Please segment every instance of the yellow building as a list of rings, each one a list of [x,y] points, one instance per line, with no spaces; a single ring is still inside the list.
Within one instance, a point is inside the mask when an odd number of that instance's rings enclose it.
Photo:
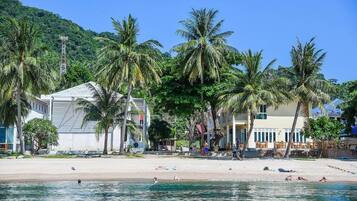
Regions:
[[[275,145],[279,148],[285,148],[288,141],[296,109],[296,103],[289,103],[291,104],[282,105],[277,108],[273,107],[268,107],[265,105],[261,105],[259,113],[256,116],[254,123],[253,131],[248,143],[248,148],[274,148]],[[222,113],[220,117],[220,124],[225,127],[222,128],[226,134],[220,141],[220,147],[230,148],[235,146],[239,142],[241,147],[246,140],[250,122],[249,115],[246,113],[240,113],[233,115],[230,113]],[[300,147],[306,147],[308,142],[313,142],[303,135],[302,131],[304,124],[308,117],[301,111],[298,117],[293,139],[295,146]]]

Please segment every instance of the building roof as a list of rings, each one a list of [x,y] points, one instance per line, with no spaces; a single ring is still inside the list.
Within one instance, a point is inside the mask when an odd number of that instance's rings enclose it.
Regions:
[[[93,92],[91,90],[88,85],[91,85],[97,88],[99,86],[97,83],[93,82],[86,82],[88,83],[84,83],[71,88],[70,88],[60,91],[51,94],[45,95],[41,95],[41,99],[46,99],[55,98],[71,98],[69,99],[76,98],[90,98],[93,96]]]
[[[63,101],[72,101],[78,98],[83,98],[90,101],[95,101],[93,98],[93,93],[90,88],[89,85],[96,87],[94,88],[98,88],[100,85],[94,82],[88,82],[66,89],[51,94],[45,95],[41,95],[41,100],[47,102],[49,102],[52,98],[52,100]],[[140,101],[145,99],[141,98],[137,98],[131,97],[131,101],[136,109],[140,109],[139,108],[135,102],[136,101]],[[118,93],[117,94],[118,97],[124,96],[122,94]]]
[[[340,99],[336,99],[330,102],[331,103],[324,104],[323,109],[322,111],[319,107],[312,109],[312,113],[314,117],[317,117],[322,115],[326,115],[326,114],[330,117],[340,117],[342,114],[342,110],[339,108],[337,107],[344,102]]]

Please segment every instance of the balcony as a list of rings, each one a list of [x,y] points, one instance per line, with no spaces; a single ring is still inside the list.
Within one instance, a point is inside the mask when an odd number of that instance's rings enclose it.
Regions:
[[[248,117],[247,113],[237,113],[239,114],[235,114],[235,124],[242,124],[240,125],[244,124],[247,124],[248,122]]]

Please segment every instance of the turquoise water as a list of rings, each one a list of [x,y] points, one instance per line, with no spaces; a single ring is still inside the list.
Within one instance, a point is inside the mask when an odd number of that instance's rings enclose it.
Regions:
[[[275,182],[271,183],[261,182],[198,182],[176,183],[158,183],[154,185],[151,183],[145,182],[141,183],[137,182],[93,182],[83,181],[81,185],[74,182],[57,182],[35,183],[4,183],[0,184],[0,200],[54,200],[59,201],[64,200],[68,201],[81,200],[183,200],[265,200],[357,200],[357,184],[331,183],[287,183]]]

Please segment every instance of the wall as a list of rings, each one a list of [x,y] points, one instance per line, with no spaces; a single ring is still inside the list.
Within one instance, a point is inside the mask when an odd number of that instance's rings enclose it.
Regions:
[[[54,147],[53,150],[70,151],[72,150],[77,151],[102,151],[104,147],[104,133],[100,134],[98,139],[96,134],[94,133],[59,133],[59,137],[58,146]],[[114,129],[113,133],[110,132],[108,136],[108,150],[111,150],[111,147],[113,147],[113,150],[119,150],[120,142],[120,128],[118,127]]]
[[[96,137],[96,121],[90,121],[86,123],[83,123],[83,119],[85,114],[82,110],[78,109],[78,106],[75,100],[69,101],[59,101],[53,100],[53,108],[52,121],[54,125],[58,128],[59,138],[58,145],[52,149],[57,150],[63,150],[70,151],[68,150],[95,151],[99,151],[103,150],[104,144],[104,132],[98,136],[99,138]],[[113,130],[111,129],[109,130],[108,143],[108,149],[110,150],[112,138],[111,134],[113,131],[113,146],[114,150],[118,150],[120,141],[120,127]]]

